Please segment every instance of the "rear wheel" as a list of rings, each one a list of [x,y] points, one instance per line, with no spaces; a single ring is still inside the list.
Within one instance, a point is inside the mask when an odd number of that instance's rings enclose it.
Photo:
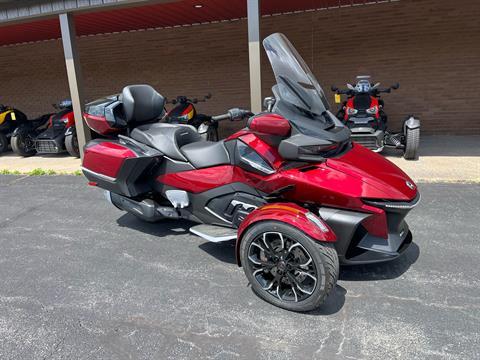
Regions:
[[[36,154],[35,144],[33,138],[29,134],[21,133],[21,132],[11,137],[11,146],[13,151],[17,154],[21,156],[26,157],[32,156]]]
[[[0,153],[2,153],[8,150],[8,139],[6,135],[4,133],[0,132]]]
[[[405,147],[404,158],[407,160],[417,160],[418,158],[418,152],[420,140],[420,128],[413,129],[409,129],[407,126],[406,130],[405,139]]]
[[[65,138],[65,146],[69,155],[79,158],[80,157],[80,153],[79,149],[78,140],[76,133],[72,133],[74,134],[67,135]]]
[[[292,226],[283,223],[272,221],[266,221],[252,226],[243,237],[240,250],[241,261],[244,271],[252,286],[253,291],[261,298],[274,305],[288,310],[303,312],[312,310],[320,306],[335,286],[339,271],[339,265],[337,253],[331,244],[314,241],[305,234]]]

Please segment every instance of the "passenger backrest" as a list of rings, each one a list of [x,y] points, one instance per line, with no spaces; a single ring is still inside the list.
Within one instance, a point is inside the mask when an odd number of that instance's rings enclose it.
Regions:
[[[133,123],[137,124],[149,122],[157,119],[162,116],[164,112],[165,98],[157,92],[154,88],[149,85],[131,85],[126,87],[122,90],[121,101],[122,101],[127,123],[133,124]]]

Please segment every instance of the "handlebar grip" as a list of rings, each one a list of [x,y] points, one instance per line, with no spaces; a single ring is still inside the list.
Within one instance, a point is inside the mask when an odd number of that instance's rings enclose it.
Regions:
[[[232,108],[225,114],[211,117],[212,121],[220,121],[229,119],[232,121],[238,121],[250,116],[254,114],[250,112],[250,111],[237,108]]]
[[[212,116],[211,119],[213,121],[220,121],[230,119],[230,114],[228,113],[226,114],[219,115],[215,116]]]
[[[391,88],[380,88],[376,90],[378,91],[376,92],[383,93],[389,93],[391,92]]]

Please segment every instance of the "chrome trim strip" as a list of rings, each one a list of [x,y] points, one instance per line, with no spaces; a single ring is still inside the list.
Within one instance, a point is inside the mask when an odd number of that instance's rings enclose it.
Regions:
[[[208,212],[216,217],[221,220],[229,224],[231,224],[231,222],[225,219],[219,215],[214,212],[206,206],[203,208],[208,211]]]
[[[189,231],[194,234],[203,238],[211,242],[216,242],[214,243],[232,240],[237,238],[237,235],[228,235],[217,237],[215,237],[202,233],[195,229],[191,228],[190,227]]]
[[[175,160],[165,155],[163,155],[164,158],[169,160],[170,161],[174,163],[181,164],[188,164],[192,165],[187,161],[183,161]]]
[[[420,192],[417,192],[417,196],[410,202],[396,202],[368,200],[364,201],[366,204],[375,206],[377,207],[395,209],[412,209],[417,206],[420,202],[421,198],[421,196]]]
[[[110,177],[106,175],[95,172],[86,168],[82,166],[81,165],[81,169],[82,171],[94,176],[98,177],[104,180],[111,182],[115,182],[116,180],[116,178]]]

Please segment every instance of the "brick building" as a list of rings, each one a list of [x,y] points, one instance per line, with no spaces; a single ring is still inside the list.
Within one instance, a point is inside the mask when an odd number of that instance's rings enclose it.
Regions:
[[[327,1],[311,0],[297,2],[302,5],[298,11],[293,7],[279,13],[262,11],[260,26],[262,37],[274,32],[284,32],[308,63],[329,95],[332,107],[336,107],[329,89],[331,84],[341,85],[354,81],[356,75],[370,74],[384,85],[400,82],[401,86],[398,91],[385,95],[386,109],[393,127],[397,127],[408,113],[413,113],[422,120],[422,132],[430,134],[480,134],[480,121],[476,98],[480,82],[480,2],[475,0],[405,0],[376,2],[358,1]],[[134,83],[150,83],[167,98],[181,95],[200,96],[210,91],[213,95],[210,101],[199,106],[199,110],[208,113],[220,113],[233,106],[250,107],[247,23],[244,0],[229,1],[229,6],[234,10],[222,9],[222,20],[217,19],[210,8],[212,0],[197,1],[202,7],[196,8],[187,0],[192,15],[186,17],[195,21],[195,13],[207,12],[213,19],[194,25],[179,18],[175,26],[153,26],[149,17],[141,18],[139,8],[153,5],[139,2],[119,10],[103,9],[94,17],[88,12],[76,13],[79,52],[84,81],[85,99],[90,100],[119,91],[124,85]],[[57,17],[46,15],[28,22],[0,22],[0,77],[2,81],[0,102],[16,106],[32,116],[51,111],[50,104],[70,95]],[[262,48],[261,69],[262,96],[269,96],[273,77]],[[121,31],[113,11],[132,12],[140,17],[134,22],[124,24],[125,31]],[[82,35],[82,26],[94,33]]]

